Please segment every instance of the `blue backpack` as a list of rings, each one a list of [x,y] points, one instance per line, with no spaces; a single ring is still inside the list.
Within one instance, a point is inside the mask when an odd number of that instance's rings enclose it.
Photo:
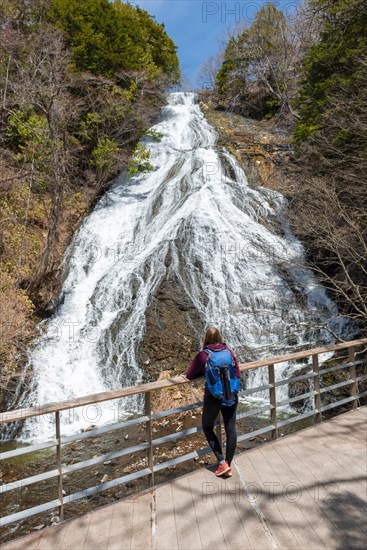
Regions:
[[[235,373],[235,365],[231,354],[228,349],[212,351],[208,349],[203,349],[207,355],[205,373],[206,383],[206,387],[215,398],[221,399],[222,405],[231,406],[235,403],[235,398],[240,386],[240,382]]]

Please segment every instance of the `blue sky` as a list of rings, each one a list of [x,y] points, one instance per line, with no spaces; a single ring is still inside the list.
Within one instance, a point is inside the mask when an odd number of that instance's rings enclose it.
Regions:
[[[131,4],[138,5],[156,17],[157,23],[164,23],[167,32],[177,45],[182,70],[186,79],[190,81],[194,87],[198,84],[195,80],[197,71],[201,65],[212,55],[216,54],[224,43],[229,31],[238,23],[251,23],[255,13],[267,2],[262,0],[215,1],[193,0],[130,0]],[[300,0],[275,0],[271,2],[287,13],[293,12]]]

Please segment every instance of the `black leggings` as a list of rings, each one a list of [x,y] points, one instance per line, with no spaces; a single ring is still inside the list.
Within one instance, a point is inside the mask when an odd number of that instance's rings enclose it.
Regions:
[[[219,462],[224,460],[224,458],[219,441],[214,431],[214,423],[219,413],[221,411],[223,419],[226,435],[226,460],[230,466],[235,452],[237,440],[236,425],[236,411],[238,402],[238,398],[236,395],[236,403],[231,406],[222,406],[220,400],[215,398],[212,395],[204,396],[204,403],[202,417],[202,426],[207,440],[218,461]]]

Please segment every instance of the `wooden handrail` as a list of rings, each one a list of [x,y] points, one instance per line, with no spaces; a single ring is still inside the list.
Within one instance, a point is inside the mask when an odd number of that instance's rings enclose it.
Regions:
[[[0,414],[0,423],[14,422],[24,420],[28,418],[84,406],[124,397],[148,392],[178,385],[185,384],[189,382],[184,375],[178,375],[164,380],[152,382],[140,385],[102,392],[64,401],[26,408],[17,409],[12,411],[5,412]],[[341,350],[359,346],[367,344],[367,338],[316,348],[246,363],[239,365],[242,372],[280,363],[288,361],[301,359],[322,353]]]
[[[203,403],[199,402],[152,414],[151,405],[151,391],[190,382],[183,375],[138,386],[105,392],[42,406],[7,412],[1,415],[0,421],[5,422],[21,420],[28,417],[51,413],[55,414],[56,439],[42,443],[1,453],[0,460],[5,460],[44,449],[55,447],[57,468],[13,482],[6,483],[1,486],[1,493],[19,490],[26,486],[57,478],[57,498],[42,504],[0,517],[0,525],[6,525],[52,509],[59,509],[59,519],[63,518],[65,506],[89,495],[94,495],[144,477],[149,476],[151,485],[155,486],[155,474],[183,462],[198,458],[209,451],[209,447],[192,450],[188,453],[162,461],[153,453],[162,445],[199,433],[202,429],[202,425],[195,426],[154,438],[152,425],[156,419],[199,408]],[[268,383],[240,392],[240,395],[250,395],[265,391],[269,391],[269,402],[264,406],[242,412],[237,415],[237,421],[269,411],[269,423],[255,430],[241,430],[237,441],[242,442],[270,433],[273,440],[277,437],[279,428],[313,417],[315,423],[322,421],[322,413],[345,404],[355,409],[360,403],[360,399],[367,396],[367,391],[359,392],[358,381],[367,380],[367,375],[357,375],[356,366],[366,364],[366,356],[356,360],[356,348],[367,343],[367,338],[349,342],[317,348],[247,363],[240,366],[241,371],[265,367],[268,377]],[[60,428],[60,411],[140,393],[145,394],[145,415],[132,419],[107,425],[69,436],[63,437]],[[131,427],[133,424],[145,424],[147,438],[145,442],[126,447],[113,448],[104,454],[66,465],[62,463],[62,446],[73,441],[90,439],[102,434]],[[147,451],[147,467],[78,491],[71,494],[65,494],[63,488],[63,476],[103,463],[107,460],[120,458],[141,451]],[[301,375],[297,374],[289,378],[276,381],[274,365],[287,361],[312,357],[311,371]],[[276,388],[289,382],[306,379],[310,381],[310,390],[285,400],[278,401]],[[314,400],[314,408],[282,420],[278,416],[277,409],[289,404],[306,399]],[[320,370],[318,356],[322,353],[348,349],[348,362]],[[349,369],[349,379],[341,382],[320,388],[320,376],[338,369]],[[321,395],[334,389],[350,385],[351,395],[324,405]],[[217,420],[217,428],[221,432],[220,420]]]

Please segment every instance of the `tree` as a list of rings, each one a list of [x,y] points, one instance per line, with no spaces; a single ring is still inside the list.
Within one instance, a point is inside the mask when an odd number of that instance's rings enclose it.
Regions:
[[[223,60],[222,65],[217,73],[215,81],[217,93],[220,101],[223,101],[228,108],[235,111],[243,109],[243,104],[246,98],[246,81],[248,70],[248,64],[239,45],[239,38],[232,36],[229,41],[223,55]]]
[[[57,243],[58,225],[61,211],[62,197],[66,179],[66,174],[73,157],[67,153],[66,129],[70,123],[70,119],[77,116],[76,110],[68,89],[70,82],[67,72],[69,57],[67,50],[65,50],[62,35],[47,26],[43,26],[36,33],[32,33],[23,39],[18,55],[12,58],[13,69],[16,73],[16,78],[12,78],[9,83],[14,108],[8,111],[6,138],[8,144],[20,150],[19,159],[24,157],[26,162],[32,162],[47,178],[45,185],[50,189],[51,203],[47,225],[47,234],[43,252],[31,285],[31,292],[34,293],[38,288],[42,279],[53,269],[54,256]]]
[[[120,71],[146,71],[153,77],[162,72],[175,83],[180,77],[178,60],[174,43],[167,35],[163,26],[156,23],[153,18],[146,11],[117,0],[112,3],[107,0],[50,0],[49,20],[65,33],[68,46],[70,47],[75,70],[80,71],[89,71],[96,75],[104,75],[117,80]]]
[[[365,71],[367,40],[365,31],[367,20],[367,8],[364,2],[360,0],[335,0],[331,1],[323,0],[313,0],[311,4],[318,13],[323,25],[319,43],[311,47],[304,60],[303,67],[303,83],[300,91],[299,104],[301,119],[296,132],[297,139],[303,141],[320,128],[319,120],[323,113],[327,111],[333,96],[350,90],[352,93],[360,87],[359,78],[363,82]]]
[[[99,0],[1,0],[0,5],[0,307],[0,360],[3,366],[0,378],[2,388],[8,386],[11,374],[22,368],[26,360],[27,344],[36,334],[34,311],[53,313],[61,280],[59,268],[64,251],[81,219],[122,169],[127,168],[136,144],[154,122],[165,100],[165,92],[170,85],[179,80],[179,68],[175,45],[161,25],[145,12],[123,2]]]
[[[219,96],[226,98],[228,104],[245,113],[258,117],[270,117],[279,111],[283,114],[291,113],[296,116],[292,106],[292,102],[297,89],[297,75],[299,58],[297,37],[291,26],[287,21],[285,15],[270,3],[263,6],[256,15],[254,23],[239,34],[237,38],[232,37],[227,46],[224,56],[223,65],[217,75],[217,85]]]
[[[216,83],[216,76],[220,69],[222,65],[223,61],[223,52],[219,52],[218,54],[209,57],[200,67],[198,71],[196,80],[198,81],[199,85],[202,90],[214,90]]]
[[[302,174],[299,187],[290,206],[296,232],[306,240],[314,269],[325,282],[348,315],[366,324],[367,272],[366,258],[367,224],[367,40],[365,32],[367,21],[367,5],[359,0],[314,0],[311,7],[323,23],[319,43],[311,47],[304,60],[303,81],[299,96],[299,109],[301,117],[296,132],[297,167]]]

